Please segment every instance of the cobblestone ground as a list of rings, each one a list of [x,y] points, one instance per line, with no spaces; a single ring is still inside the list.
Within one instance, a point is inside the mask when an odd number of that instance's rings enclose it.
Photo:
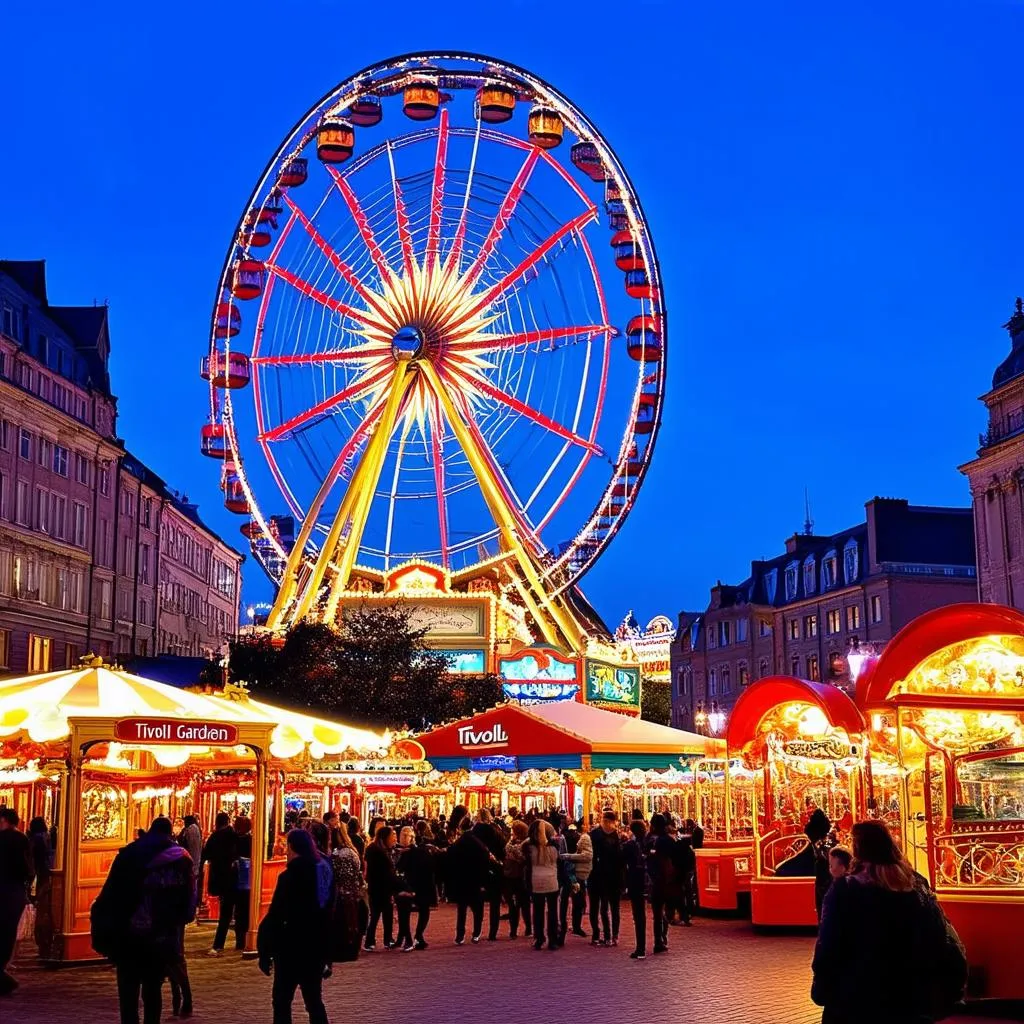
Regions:
[[[430,949],[419,952],[380,951],[362,955],[357,963],[340,965],[325,986],[325,1000],[332,1023],[356,1019],[372,1024],[395,1018],[403,1024],[504,1024],[540,1015],[540,1019],[567,1022],[615,1020],[615,1024],[722,1022],[726,1024],[817,1024],[821,1013],[808,1000],[810,958],[814,939],[803,936],[759,936],[745,922],[699,919],[691,929],[672,928],[669,953],[637,962],[629,960],[631,924],[628,912],[623,914],[623,942],[618,948],[591,948],[586,940],[570,936],[566,947],[556,952],[535,952],[527,940],[508,941],[507,929],[496,943],[453,945],[453,911],[445,906],[434,915],[427,933]],[[105,967],[85,967],[53,972],[35,966],[27,955],[14,963],[21,988],[13,998],[0,1001],[1,1024],[98,1024],[118,1021],[113,971]],[[270,1020],[270,983],[254,964],[229,951],[217,960],[203,956],[212,938],[211,925],[189,928],[190,971],[195,997],[195,1021],[222,1024],[255,1024]],[[299,996],[295,1008],[295,1021],[306,1020]],[[166,987],[164,1020],[171,1020]]]

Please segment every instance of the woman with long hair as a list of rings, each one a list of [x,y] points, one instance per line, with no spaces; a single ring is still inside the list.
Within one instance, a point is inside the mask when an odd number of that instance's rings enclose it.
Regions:
[[[531,897],[533,915],[534,949],[539,950],[544,947],[545,933],[545,910],[547,914],[548,948],[553,950],[559,947],[558,910],[559,880],[558,875],[558,851],[552,840],[554,829],[547,821],[537,817],[529,827],[529,837],[523,847],[526,884]]]
[[[368,910],[365,896],[366,888],[359,854],[351,839],[346,822],[338,820],[333,827],[333,837],[336,844],[330,855],[333,878],[335,899],[330,932],[330,958],[333,963],[353,961],[358,958],[360,942],[367,924]]]
[[[511,939],[517,939],[520,920],[524,922],[526,938],[532,936],[531,906],[526,885],[524,844],[528,836],[528,827],[524,821],[516,820],[511,825],[511,838],[506,849],[506,855],[503,865],[503,895],[508,907],[508,916]]]
[[[267,975],[274,973],[272,999],[274,1024],[290,1024],[292,1004],[297,987],[301,991],[311,1024],[327,1024],[328,1020],[322,997],[322,983],[328,960],[328,930],[330,910],[330,893],[323,893],[318,878],[318,856],[311,832],[298,828],[288,832],[286,843],[288,864],[278,879],[270,907],[259,928],[257,944],[260,970]]]
[[[873,820],[857,822],[852,829],[854,864],[852,874],[835,880],[825,895],[813,965],[812,999],[823,1008],[822,1024],[925,1024],[945,1016],[961,996],[966,979],[966,955],[926,882],[913,869],[883,823]]]
[[[398,878],[392,851],[397,841],[395,830],[388,825],[381,825],[376,828],[373,840],[365,849],[365,868],[370,910],[368,927],[363,948],[367,951],[374,951],[377,923],[383,921],[383,943],[386,950],[394,946],[393,933],[394,921],[392,900],[398,889]]]

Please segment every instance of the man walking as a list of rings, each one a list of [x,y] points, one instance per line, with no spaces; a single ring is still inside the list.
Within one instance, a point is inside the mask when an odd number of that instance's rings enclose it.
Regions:
[[[203,859],[209,866],[207,880],[207,893],[219,899],[219,913],[217,927],[209,956],[220,956],[223,951],[232,919],[239,898],[237,866],[238,852],[238,838],[227,813],[219,812],[215,819],[215,830],[207,839],[203,852]]]
[[[28,889],[34,877],[34,870],[28,837],[18,829],[19,817],[13,809],[0,806],[0,997],[11,995],[19,985],[6,969],[13,957],[20,920],[28,900]]]

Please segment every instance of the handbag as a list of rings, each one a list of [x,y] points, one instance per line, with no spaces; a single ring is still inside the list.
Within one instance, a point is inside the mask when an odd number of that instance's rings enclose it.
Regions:
[[[20,918],[16,937],[17,941],[27,941],[33,939],[34,935],[37,914],[36,907],[33,903],[27,903]]]

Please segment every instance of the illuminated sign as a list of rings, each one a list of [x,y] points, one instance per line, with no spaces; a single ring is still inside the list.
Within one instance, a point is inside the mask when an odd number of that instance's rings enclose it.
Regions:
[[[481,636],[484,631],[484,608],[482,604],[427,604],[412,604],[408,606],[410,628],[414,630],[425,629],[428,636]]]
[[[153,719],[127,719],[116,722],[114,728],[114,738],[121,742],[156,745],[163,744],[187,744],[234,745],[238,743],[238,729],[236,725],[208,722]]]
[[[586,666],[586,686],[585,695],[588,702],[606,703],[639,706],[640,700],[640,670],[634,667],[620,667],[588,659]]]
[[[458,738],[460,745],[466,748],[478,748],[478,749],[507,746],[509,742],[509,737],[501,723],[497,723],[489,728],[477,730],[470,726],[466,726],[458,728]]]
[[[575,683],[562,683],[542,681],[528,681],[526,682],[507,682],[502,685],[503,694],[508,699],[527,704],[575,700],[581,688]]]
[[[832,735],[819,740],[789,740],[783,743],[783,749],[786,754],[797,757],[829,759],[835,760],[848,758],[857,756],[857,748],[844,741],[839,737]]]
[[[575,682],[577,678],[577,667],[574,661],[557,657],[552,651],[539,650],[529,650],[511,658],[501,658],[500,663],[499,674],[505,679],[512,681],[546,680],[568,682]]]
[[[470,759],[470,770],[476,772],[504,771],[515,772],[519,770],[518,758],[514,756],[494,754]]]
[[[370,774],[362,777],[363,785],[368,788],[376,786],[379,787],[402,787],[411,786],[415,781],[415,777],[410,775]]]
[[[437,649],[436,653],[444,657],[448,663],[448,671],[455,674],[485,674],[485,652],[481,649],[462,650],[454,649]]]

